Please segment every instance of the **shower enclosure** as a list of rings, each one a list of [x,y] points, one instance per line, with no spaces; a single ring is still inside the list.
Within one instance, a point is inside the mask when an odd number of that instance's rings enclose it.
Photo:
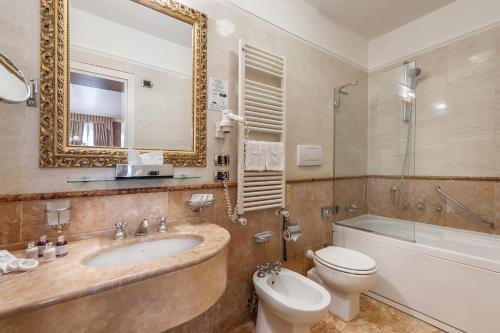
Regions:
[[[417,93],[425,82],[425,68],[419,69],[415,63],[407,63],[393,69],[375,74],[364,80],[347,83],[335,90],[335,160],[334,203],[337,209],[332,235],[334,245],[362,252],[374,259],[377,265],[377,280],[367,295],[423,320],[448,332],[468,332],[489,333],[500,326],[498,307],[500,300],[500,235],[490,235],[495,232],[495,204],[498,194],[498,175],[494,184],[490,178],[470,172],[462,166],[485,166],[472,149],[465,151],[457,149],[462,141],[479,136],[485,137],[485,129],[477,125],[478,121],[495,121],[481,115],[471,104],[465,108],[468,122],[455,120],[452,133],[460,134],[451,138],[442,155],[430,160],[414,153],[422,151],[422,140],[429,144],[439,144],[429,129],[429,125],[436,127],[435,120],[446,112],[447,105],[442,101],[429,98],[431,83],[426,85],[427,102],[432,101],[435,105],[431,108],[419,107],[417,116]],[[472,93],[463,90],[458,96],[462,106],[465,97],[477,101]],[[442,160],[458,158],[462,163],[439,164]],[[428,118],[424,121],[415,122],[423,114]],[[442,168],[428,168],[436,163]]]
[[[383,216],[411,221],[415,208],[415,161],[414,157],[416,104],[416,83],[421,70],[417,68],[414,61],[371,76],[366,79],[344,84],[335,90],[335,168],[334,172],[335,180],[334,197],[338,212],[336,221],[354,223],[351,219],[357,216],[368,214]],[[397,231],[390,231],[394,237],[410,241],[415,241],[414,223],[409,222],[398,223]],[[380,227],[356,222],[356,227],[374,232],[385,233]]]

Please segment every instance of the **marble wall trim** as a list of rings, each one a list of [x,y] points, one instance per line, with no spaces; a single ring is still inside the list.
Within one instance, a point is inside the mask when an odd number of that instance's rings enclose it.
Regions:
[[[207,183],[205,184],[179,185],[156,187],[127,188],[121,189],[111,189],[95,190],[81,191],[59,192],[37,193],[32,193],[8,195],[0,195],[0,202],[34,201],[41,200],[47,200],[92,197],[133,194],[183,191],[207,189],[212,189],[223,188],[223,183]],[[335,179],[332,177],[321,177],[319,178],[311,178],[287,180],[287,184],[294,184],[310,182],[331,181]],[[236,183],[231,183],[228,187],[236,187]]]

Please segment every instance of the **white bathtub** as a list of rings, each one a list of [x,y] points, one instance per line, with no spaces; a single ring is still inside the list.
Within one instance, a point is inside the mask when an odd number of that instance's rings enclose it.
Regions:
[[[377,263],[378,277],[374,287],[366,294],[372,297],[428,322],[448,332],[493,333],[500,332],[500,236],[489,235],[370,215],[365,215],[354,219],[341,221],[335,224],[333,230],[334,245],[356,250],[371,256]]]

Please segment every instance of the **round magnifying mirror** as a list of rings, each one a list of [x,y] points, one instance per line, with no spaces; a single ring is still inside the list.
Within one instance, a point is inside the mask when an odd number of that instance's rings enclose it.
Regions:
[[[7,103],[19,103],[23,102],[27,100],[30,94],[30,89],[29,85],[21,71],[6,57],[0,53],[0,101]]]

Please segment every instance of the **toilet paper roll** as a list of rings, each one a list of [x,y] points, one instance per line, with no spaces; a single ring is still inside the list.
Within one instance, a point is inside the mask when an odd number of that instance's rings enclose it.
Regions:
[[[301,230],[299,225],[288,225],[285,229],[283,233],[283,236],[286,241],[297,241],[297,240],[301,235]]]

